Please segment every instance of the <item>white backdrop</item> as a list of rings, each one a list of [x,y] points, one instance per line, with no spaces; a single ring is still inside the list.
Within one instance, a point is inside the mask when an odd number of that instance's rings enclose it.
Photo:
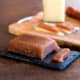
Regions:
[[[69,5],[74,6],[74,7],[79,9],[80,11],[80,0],[66,0],[66,4]],[[76,3],[77,1],[77,5]]]

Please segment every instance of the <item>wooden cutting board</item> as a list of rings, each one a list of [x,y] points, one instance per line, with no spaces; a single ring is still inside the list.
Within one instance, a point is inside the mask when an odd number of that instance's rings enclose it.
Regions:
[[[80,21],[67,16],[66,17],[66,21],[68,21],[74,24],[75,25],[80,27]]]

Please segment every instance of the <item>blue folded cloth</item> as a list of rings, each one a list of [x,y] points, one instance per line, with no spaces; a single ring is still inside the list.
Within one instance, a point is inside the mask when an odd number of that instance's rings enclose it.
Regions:
[[[66,60],[62,63],[58,63],[54,62],[51,61],[51,57],[54,56],[53,53],[51,53],[43,60],[42,61],[38,59],[35,59],[28,57],[20,55],[10,52],[0,52],[0,56],[6,58],[16,60],[25,62],[33,64],[39,65],[43,67],[49,68],[50,69],[63,70],[67,68],[70,64],[78,58],[80,57],[80,52],[71,51],[71,53],[67,59],[64,59]]]

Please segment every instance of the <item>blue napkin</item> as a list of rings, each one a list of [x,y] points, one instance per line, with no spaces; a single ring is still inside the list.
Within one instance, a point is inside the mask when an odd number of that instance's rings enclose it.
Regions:
[[[67,68],[68,68],[69,65],[78,58],[80,57],[80,52],[71,51],[71,53],[67,59],[62,63],[58,63],[54,62],[51,61],[51,57],[54,56],[53,53],[51,53],[43,60],[35,59],[28,57],[20,55],[10,52],[0,52],[0,56],[6,58],[15,60],[24,62],[33,64],[41,66],[46,68],[59,70],[63,70]]]

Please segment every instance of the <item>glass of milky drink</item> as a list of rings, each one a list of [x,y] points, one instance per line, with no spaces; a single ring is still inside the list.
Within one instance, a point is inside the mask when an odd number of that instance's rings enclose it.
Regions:
[[[47,22],[64,22],[65,20],[65,0],[43,0],[43,4],[44,16],[43,20]]]

